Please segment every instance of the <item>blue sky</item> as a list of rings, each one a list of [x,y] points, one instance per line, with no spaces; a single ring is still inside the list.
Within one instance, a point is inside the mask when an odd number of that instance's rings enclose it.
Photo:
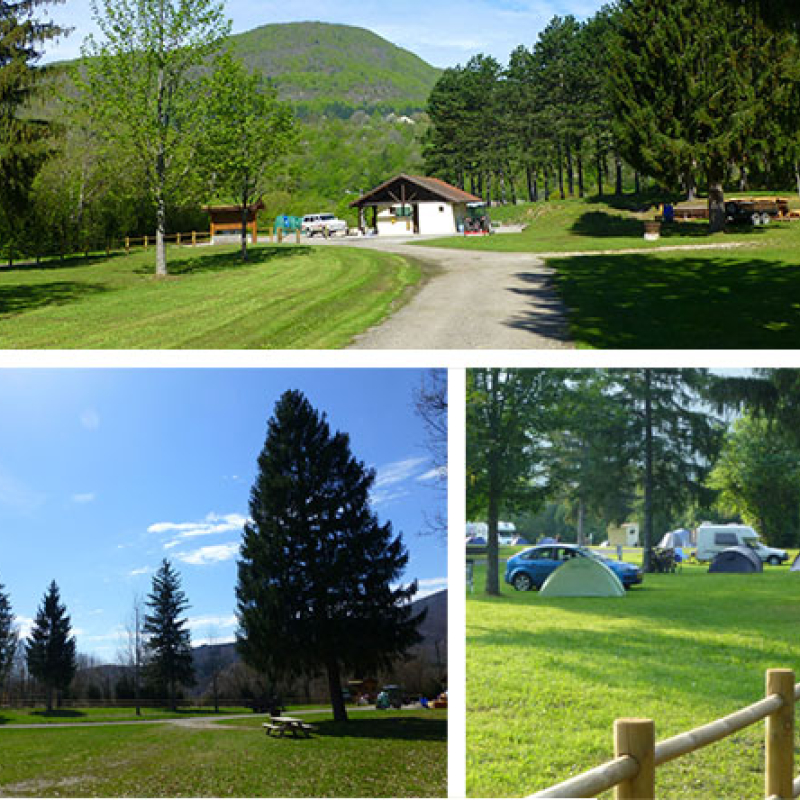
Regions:
[[[256,464],[276,400],[285,389],[301,389],[318,409],[326,411],[331,427],[349,433],[354,454],[378,472],[371,501],[381,521],[390,520],[402,534],[411,556],[406,579],[419,579],[422,595],[446,586],[446,546],[440,537],[424,534],[424,516],[445,511],[443,491],[437,490],[421,425],[412,408],[412,392],[422,376],[418,370],[138,369],[1,369],[0,384],[0,574],[23,632],[27,630],[49,582],[55,578],[70,612],[80,651],[113,661],[135,596],[149,593],[153,569],[167,556],[179,570],[192,608],[188,611],[195,644],[209,637],[231,641],[235,627],[234,610],[235,560]]]
[[[532,45],[538,33],[554,15],[573,15],[579,18],[590,16],[602,6],[600,0],[438,0],[434,3],[424,0],[409,0],[395,5],[375,0],[307,0],[301,3],[278,2],[274,0],[227,0],[226,13],[233,23],[233,32],[242,32],[269,23],[315,20],[360,26],[370,29],[392,42],[417,54],[433,65],[443,67],[465,62],[471,55],[480,52],[494,56],[503,62],[518,44]],[[75,29],[71,35],[56,45],[49,45],[46,60],[74,58],[79,54],[81,41],[93,28],[90,0],[67,0],[64,4],[52,7],[52,18]]]

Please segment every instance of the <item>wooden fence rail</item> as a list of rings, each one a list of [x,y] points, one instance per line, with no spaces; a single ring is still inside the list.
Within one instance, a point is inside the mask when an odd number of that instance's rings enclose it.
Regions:
[[[655,800],[655,781],[656,767],[707,746],[766,719],[765,744],[765,799],[770,800],[792,800],[800,795],[800,778],[794,779],[794,748],[795,704],[800,698],[800,683],[796,684],[793,670],[773,669],[766,672],[766,698],[715,721],[657,743],[655,739],[655,724],[653,720],[639,719],[617,719],[614,724],[615,759],[535,794],[530,798],[589,798],[615,788],[615,800]]]

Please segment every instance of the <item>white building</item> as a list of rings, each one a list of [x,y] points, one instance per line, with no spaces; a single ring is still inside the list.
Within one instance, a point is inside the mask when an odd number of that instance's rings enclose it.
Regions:
[[[460,232],[467,216],[467,204],[480,203],[481,199],[437,178],[401,174],[383,183],[352,203],[350,207],[359,208],[359,226],[363,231],[369,224],[380,236],[424,234],[448,235]],[[367,209],[371,210],[371,220],[367,220]]]

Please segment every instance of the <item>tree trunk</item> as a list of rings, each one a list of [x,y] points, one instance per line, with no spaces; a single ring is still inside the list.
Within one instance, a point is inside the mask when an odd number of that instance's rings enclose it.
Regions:
[[[526,167],[526,179],[528,198],[529,202],[535,202],[536,198],[535,199],[534,180],[532,167],[529,163]]]
[[[579,148],[577,155],[577,169],[578,191],[579,198],[584,198],[585,194],[583,169],[582,156]]]
[[[577,543],[580,547],[585,545],[584,523],[585,513],[585,507],[583,499],[579,498],[578,502],[577,521]]]
[[[640,180],[640,175],[638,171],[634,171],[634,191],[635,195],[639,195],[641,191]]]
[[[156,177],[156,214],[157,218],[156,237],[156,276],[163,277],[167,275],[166,247],[165,235],[166,231],[166,202],[165,198],[166,176],[166,158],[165,145],[163,137],[167,133],[162,130],[159,134],[159,142],[156,157],[155,171]],[[163,111],[164,95],[165,94],[163,68],[159,70],[158,81],[157,106],[157,117],[161,126],[165,124]]]
[[[243,190],[241,200],[242,200],[241,223],[241,257],[242,261],[247,261],[247,220],[248,216],[247,201],[247,192]]]
[[[486,174],[485,187],[485,200],[487,207],[491,207],[492,203],[492,173],[490,172]]]
[[[558,183],[561,200],[565,199],[564,181],[563,170],[562,155],[561,144],[559,143],[557,150],[557,165]]]
[[[643,568],[644,572],[650,572],[652,567],[653,498],[653,427],[652,404],[652,373],[650,369],[645,369],[644,373],[645,387],[645,413],[644,417],[645,433],[645,467],[644,490],[644,551]]]
[[[546,163],[543,172],[543,180],[544,198],[545,202],[548,202],[550,198],[549,175],[549,169]]]
[[[602,153],[598,148],[597,157],[597,176],[598,196],[602,198],[604,193],[603,178],[603,172]]]
[[[517,205],[517,196],[515,183],[513,173],[510,169],[507,174],[508,176],[508,187],[511,205]]]
[[[569,137],[567,137],[566,142],[567,181],[568,193],[570,197],[574,197],[574,182],[572,150]]]
[[[48,713],[52,712],[53,708],[53,701],[54,689],[51,684],[47,684],[46,689],[46,709]]]
[[[615,195],[620,197],[623,193],[623,183],[622,164],[621,160],[617,154],[615,154]]]
[[[499,186],[500,198],[501,205],[505,206],[507,203],[506,185],[506,181],[505,172],[501,170],[498,177]]]
[[[739,183],[739,191],[743,192],[747,191],[748,181],[748,176],[746,167],[742,166],[740,170]]]
[[[795,160],[794,165],[795,175],[798,194],[800,197],[800,162],[796,161]]]
[[[708,214],[709,216],[709,232],[714,233],[719,232],[724,230],[725,224],[724,189],[721,181],[709,178]]]
[[[498,532],[499,512],[495,485],[496,481],[491,473],[495,471],[490,465],[490,474],[489,478],[490,492],[488,500],[488,508],[487,519],[488,529],[487,552],[487,565],[485,591],[487,595],[500,596],[499,583]]]
[[[326,665],[326,669],[328,677],[329,691],[333,712],[334,721],[339,722],[344,722],[348,721],[348,717],[341,689],[341,681],[339,665],[337,659],[333,658],[327,661]]]

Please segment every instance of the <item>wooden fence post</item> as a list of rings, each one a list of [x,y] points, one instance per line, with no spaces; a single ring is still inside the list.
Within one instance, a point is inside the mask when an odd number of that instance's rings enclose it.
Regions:
[[[641,719],[617,719],[614,724],[614,737],[615,757],[631,756],[639,763],[639,769],[635,777],[618,785],[615,791],[615,800],[655,800],[655,725],[653,720]]]
[[[296,243],[300,245],[301,239],[300,229],[296,229]]]
[[[147,249],[149,241],[149,239],[148,235],[145,235],[143,241],[144,250],[145,249]]]
[[[179,231],[176,235],[176,243],[177,245],[181,245],[181,234]]]
[[[192,231],[192,246],[196,246],[197,242],[197,238],[196,231]]]
[[[780,709],[766,718],[765,760],[765,797],[769,798],[775,796],[785,800],[793,799],[794,743],[795,691],[795,675],[791,669],[769,669],[766,674],[766,696],[777,694],[783,698],[784,704]]]
[[[278,227],[277,232],[277,244],[281,244],[283,240],[283,228]]]
[[[130,237],[126,236],[125,239],[125,249],[126,255],[130,255]]]

